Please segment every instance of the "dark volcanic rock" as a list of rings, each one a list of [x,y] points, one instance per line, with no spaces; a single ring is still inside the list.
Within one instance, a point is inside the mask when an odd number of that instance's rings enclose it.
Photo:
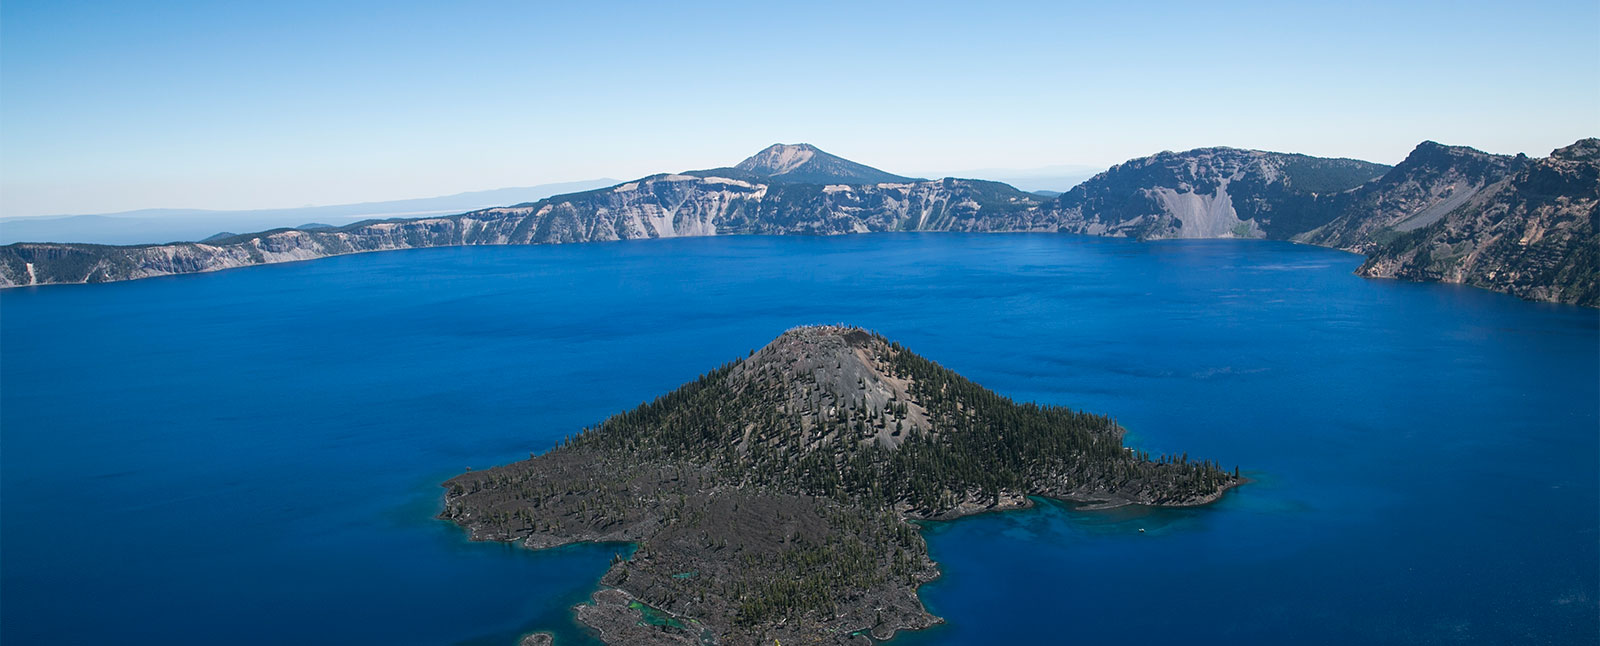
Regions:
[[[552,634],[540,632],[530,634],[523,637],[519,642],[519,646],[552,646],[554,642]]]

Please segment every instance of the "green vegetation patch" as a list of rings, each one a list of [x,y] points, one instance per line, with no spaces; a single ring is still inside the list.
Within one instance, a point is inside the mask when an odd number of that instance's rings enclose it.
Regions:
[[[643,625],[656,626],[666,626],[681,629],[686,628],[685,624],[674,617],[642,602],[635,600],[629,603],[628,607],[641,613]]]

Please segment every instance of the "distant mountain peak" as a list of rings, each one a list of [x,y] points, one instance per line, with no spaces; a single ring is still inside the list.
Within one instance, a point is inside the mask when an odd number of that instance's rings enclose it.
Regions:
[[[741,162],[734,167],[740,170],[768,175],[782,175],[793,171],[801,167],[819,154],[828,155],[810,144],[787,144],[775,143]]]
[[[735,170],[783,183],[836,184],[850,184],[855,185],[917,181],[913,178],[896,175],[833,155],[807,143],[789,144],[779,144],[772,145],[735,165]]]
[[[1408,162],[1415,163],[1430,160],[1448,160],[1464,158],[1488,158],[1496,156],[1467,146],[1446,145],[1427,139],[1414,148],[1403,164]]]

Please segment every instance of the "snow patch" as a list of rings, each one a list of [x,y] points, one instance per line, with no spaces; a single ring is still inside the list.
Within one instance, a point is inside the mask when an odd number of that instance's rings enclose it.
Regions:
[[[753,188],[754,185],[744,181],[728,178],[712,176],[703,178],[703,182],[710,184],[716,184],[737,186],[745,188]]]

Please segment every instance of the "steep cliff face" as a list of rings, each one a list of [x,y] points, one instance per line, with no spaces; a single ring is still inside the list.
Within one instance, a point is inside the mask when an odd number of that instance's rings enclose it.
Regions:
[[[1600,139],[1585,139],[1541,159],[1499,158],[1491,161],[1507,168],[1502,177],[1476,187],[1472,182],[1483,176],[1455,173],[1435,180],[1430,197],[1411,204],[1411,216],[1404,210],[1376,211],[1369,217],[1394,224],[1369,228],[1374,232],[1351,245],[1371,255],[1356,272],[1362,276],[1459,283],[1507,292],[1525,298],[1600,307],[1600,232],[1595,215],[1600,206]],[[1409,186],[1401,195],[1422,193],[1421,186]],[[1459,186],[1453,192],[1436,190],[1440,186]],[[1461,164],[1472,170],[1486,164]]]
[[[1285,239],[1319,221],[1328,196],[1352,189],[1383,174],[1389,167],[1367,162],[1227,148],[1208,148],[1176,153],[1166,152],[1117,165],[1057,198],[1052,210],[1058,212],[1065,230],[1083,234],[1127,236],[1143,239],[1244,237]]]

